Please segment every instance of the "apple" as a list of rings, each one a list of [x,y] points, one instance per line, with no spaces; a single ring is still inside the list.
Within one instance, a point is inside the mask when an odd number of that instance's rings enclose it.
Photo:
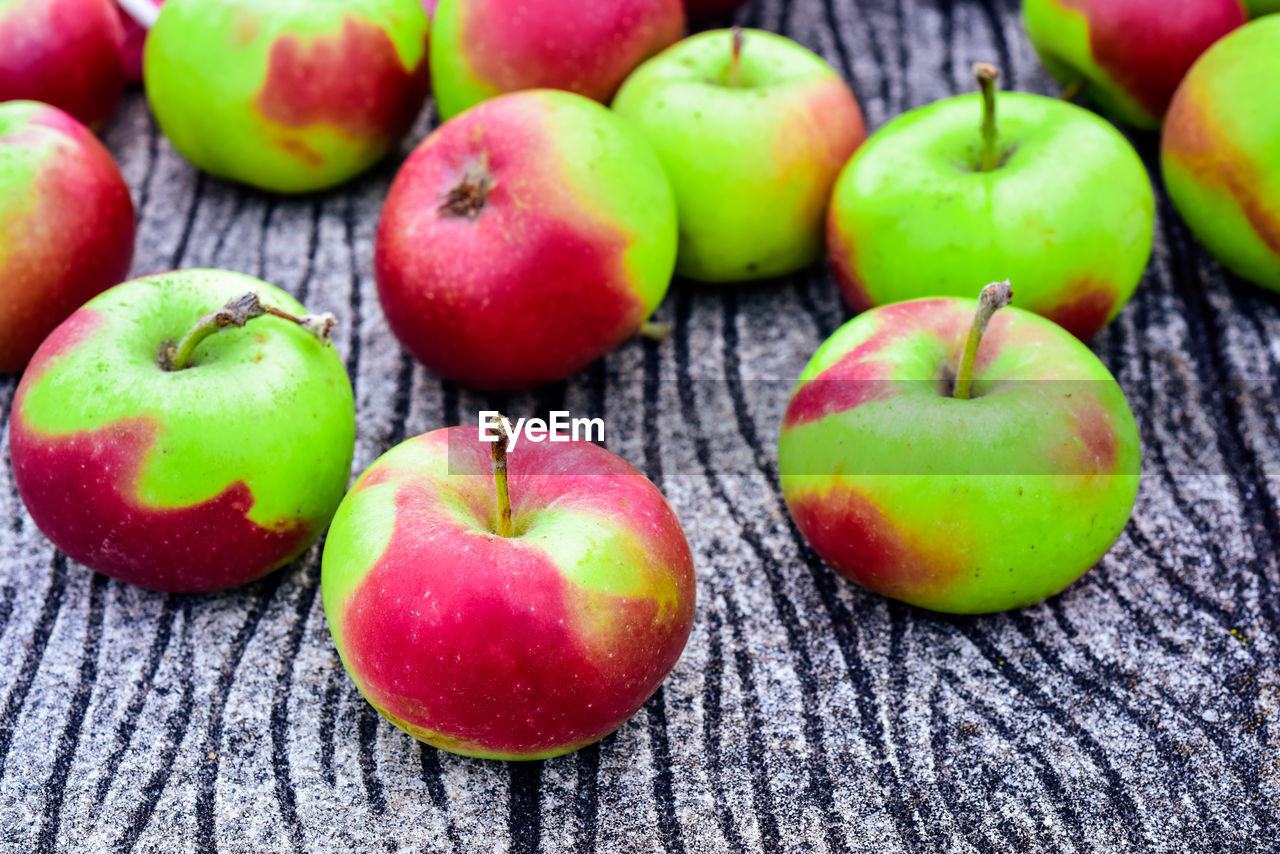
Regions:
[[[1090,112],[1057,99],[1028,94],[995,93],[995,69],[982,63],[976,68],[983,95],[959,96],[919,108],[892,120],[867,141],[840,176],[831,201],[827,245],[846,299],[855,310],[926,296],[962,296],[971,292],[971,283],[1008,277],[1019,283],[1019,306],[1050,318],[1082,339],[1091,337],[1117,314],[1139,284],[1153,245],[1154,195],[1145,168],[1130,144],[1112,125]]]
[[[1140,128],[1157,128],[1182,77],[1202,52],[1217,40],[1246,21],[1242,0],[1061,0],[1023,0],[1023,17],[1028,36],[1048,71],[1073,92],[1077,91],[1116,119]]]
[[[565,378],[605,354],[636,332],[665,296],[675,263],[677,227],[673,197],[655,155],[631,127],[598,103],[568,92],[537,90],[506,95],[483,103],[437,129],[409,157],[391,187],[377,234],[375,264],[380,299],[390,327],[407,349],[441,377],[484,388],[526,388]]]
[[[818,554],[841,574],[872,591],[927,609],[955,613],[984,613],[1026,606],[1059,592],[1105,555],[1128,521],[1139,485],[1140,449],[1137,428],[1123,393],[1106,368],[1078,339],[1036,314],[1010,308],[991,315],[1010,298],[1008,282],[986,288],[979,303],[959,298],[921,299],[880,307],[856,317],[825,342],[803,372],[787,408],[779,446],[779,465],[784,499],[797,526]]]
[[[1252,18],[1256,18],[1268,14],[1280,12],[1280,0],[1245,0],[1245,5],[1247,10]]]
[[[1161,162],[1166,187],[1177,209],[1205,246],[1230,270],[1271,290],[1280,291],[1280,111],[1276,97],[1280,89],[1280,14],[1255,20],[1216,43],[1193,67],[1178,90],[1167,116],[1162,139]]]
[[[683,0],[619,0],[565,3],[554,0],[439,0],[434,16],[430,53],[431,73],[440,117],[448,119],[489,98],[512,91],[547,88],[571,91],[607,103],[629,73],[644,60],[683,37],[685,29]]]
[[[533,759],[561,755],[599,740],[630,718],[658,688],[681,654],[691,630],[696,600],[692,556],[678,520],[655,485],[620,458],[590,442],[520,444],[507,456],[503,445],[481,442],[475,427],[452,427],[417,436],[390,450],[364,473],[341,504],[328,535],[323,556],[322,593],[330,630],[347,672],[371,704],[391,722],[419,740],[450,752],[486,758]]]
[[[125,279],[134,251],[135,221],[130,192],[112,156],[87,127],[56,107],[29,101],[0,102],[0,253],[0,374],[22,370],[43,339],[66,317],[88,299]]]
[[[326,342],[332,317],[298,317],[304,309],[285,293],[257,279],[223,270],[189,270],[133,280],[100,294],[65,320],[41,345],[17,388],[10,425],[11,466],[20,495],[37,527],[63,552],[96,572],[158,591],[209,592],[252,581],[289,562],[314,541],[327,525],[347,486],[354,446],[353,396],[341,358]]]
[[[110,117],[121,96],[126,79],[121,52],[124,35],[113,0],[0,0],[0,100],[37,100],[60,108],[93,128],[100,129]]]
[[[685,5],[688,15],[691,20],[701,21],[726,15],[743,5],[746,0],[685,0]]]
[[[613,103],[615,111],[636,125],[656,149],[675,192],[680,222],[680,240],[677,270],[683,276],[708,282],[729,282],[776,277],[802,268],[822,255],[824,217],[832,185],[842,167],[865,137],[864,117],[851,90],[826,62],[797,43],[772,33],[734,29],[707,32],[688,38],[641,66],[626,82]]]
[[[119,12],[124,32],[123,57],[127,81],[135,83],[142,81],[143,51],[149,28],[138,22],[131,13],[125,10],[124,5],[138,6],[141,10],[149,12],[148,17],[158,11],[164,0],[117,0],[121,8]]]
[[[427,43],[429,22],[420,0],[274,0],[167,0],[146,42],[144,76],[148,97],[160,127],[179,151],[198,167],[218,177],[277,192],[298,193],[330,188],[359,174],[392,150],[412,125],[428,91]]]

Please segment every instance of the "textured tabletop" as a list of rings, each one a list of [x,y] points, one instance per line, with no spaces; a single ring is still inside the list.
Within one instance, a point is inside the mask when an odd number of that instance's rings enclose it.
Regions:
[[[826,267],[767,287],[713,290],[678,283],[657,315],[675,326],[665,342],[635,340],[568,382],[534,394],[489,399],[439,382],[400,350],[378,309],[370,245],[394,161],[338,192],[289,200],[271,197],[197,175],[158,133],[141,96],[131,96],[105,135],[132,187],[141,222],[134,274],[209,265],[257,274],[341,319],[336,341],[355,384],[359,428],[354,473],[404,437],[473,418],[490,401],[518,414],[555,407],[606,418],[609,444],[659,483],[683,521],[696,558],[699,588],[696,625],[684,656],[662,689],[632,721],[600,744],[554,761],[520,764],[467,760],[421,746],[383,720],[362,700],[340,666],[321,611],[319,547],[259,584],[217,596],[159,595],[106,580],[58,555],[29,521],[12,487],[5,439],[0,446],[0,852],[36,852],[919,851],[1236,851],[1275,845],[1280,798],[1279,605],[1280,301],[1219,271],[1160,196],[1154,259],[1135,299],[1093,345],[1126,390],[1143,431],[1145,475],[1132,522],[1102,564],[1060,596],[1017,614],[944,619],[861,592],[826,569],[789,525],[776,483],[775,443],[788,382],[847,315]],[[1021,32],[1016,0],[756,0],[739,12],[738,22],[782,32],[815,49],[849,77],[874,129],[901,111],[970,88],[971,62],[998,61],[1011,88],[1053,92]],[[0,425],[6,425],[16,380],[1,378]],[[1156,162],[1153,138],[1135,140],[1149,166]]]

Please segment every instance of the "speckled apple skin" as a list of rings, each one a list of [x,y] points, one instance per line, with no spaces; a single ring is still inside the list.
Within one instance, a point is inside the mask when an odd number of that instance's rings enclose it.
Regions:
[[[329,188],[358,175],[390,151],[411,126],[428,91],[427,39],[430,22],[419,0],[277,0],[266,4],[252,0],[167,0],[146,43],[144,75],[148,97],[159,124],[174,146],[198,167],[214,175],[272,191],[297,193]]]
[[[1266,288],[1280,292],[1280,116],[1276,96],[1280,89],[1280,15],[1263,17],[1232,33],[1213,47],[1194,66],[1179,89],[1167,117],[1162,139],[1161,160],[1166,186],[1180,214],[1204,244],[1226,267]]]
[[[507,92],[543,88],[571,91],[607,103],[631,71],[646,59],[680,39],[686,30],[683,0],[619,0],[563,3],[558,0],[440,0],[434,14],[431,44],[431,72],[438,111],[443,118],[450,118],[482,101]]]
[[[719,30],[690,37],[643,65],[626,82],[613,103],[614,110],[637,126],[656,150],[675,192],[681,225],[677,271],[683,276],[708,282],[733,282],[770,278],[798,270],[822,255],[824,217],[833,182],[865,136],[863,117],[851,90],[827,63],[803,47],[781,36],[757,30],[746,30],[742,58],[742,88],[724,86],[731,53],[731,31]]]
[[[100,129],[113,112],[124,88],[125,73],[121,54],[124,34],[112,0],[0,0],[0,100],[34,100],[56,106],[93,128]]]
[[[672,192],[652,151],[627,124],[601,105],[571,93],[540,90],[510,94],[484,103],[440,127],[408,158],[390,191],[378,231],[375,260],[380,299],[391,329],[414,355],[442,377],[485,388],[525,388],[563,379],[616,347],[636,331],[667,293],[675,261],[677,226]],[[476,216],[457,215],[440,207],[450,192],[474,169],[483,169],[493,182],[484,207]]]
[[[950,393],[976,304],[973,300],[941,298],[898,303],[864,313],[837,331],[818,351],[800,378],[786,413],[778,451],[783,493],[796,524],[815,550],[840,573],[870,590],[922,607],[951,613],[984,613],[1030,605],[1062,590],[1102,558],[1123,529],[1132,511],[1139,483],[1140,449],[1136,424],[1120,388],[1100,361],[1078,340],[1040,316],[1009,307],[997,313],[978,352],[973,399],[960,401]]]
[[[1022,11],[1028,36],[1048,71],[1066,86],[1082,80],[1081,94],[1116,119],[1139,128],[1157,128],[1182,77],[1200,55],[1218,39],[1246,21],[1246,12],[1240,0],[1025,0]]]
[[[655,486],[620,458],[590,443],[520,444],[509,456],[509,482],[515,537],[499,537],[490,444],[480,443],[475,427],[454,427],[419,436],[393,448],[364,473],[341,505],[327,538],[323,560],[323,601],[333,638],[349,675],[375,709],[417,739],[456,753],[489,758],[534,759],[564,754],[600,739],[631,718],[676,664],[691,630],[695,606],[695,578],[691,554],[679,522]]]
[[[318,537],[336,509],[349,479],[354,443],[354,410],[351,388],[338,353],[295,325],[273,317],[260,317],[241,329],[227,328],[202,342],[189,369],[166,372],[155,359],[164,340],[179,340],[201,316],[248,292],[285,311],[302,314],[303,308],[285,293],[259,280],[226,271],[183,271],[127,282],[95,298],[61,324],[39,349],[18,386],[9,429],[14,481],[32,518],[50,540],[72,558],[94,570],[126,582],[162,591],[205,592],[247,583],[290,561]]]
[[[981,103],[978,95],[962,96],[919,108],[894,119],[869,139],[841,174],[832,197],[828,227],[828,247],[844,296],[855,310],[926,296],[970,296],[976,283],[1011,279],[1020,307],[1048,317],[1085,340],[1114,318],[1136,289],[1152,250],[1155,198],[1145,169],[1133,148],[1113,126],[1086,110],[1048,97],[1002,92],[998,97],[999,146],[1006,155],[996,171],[979,171]]]
[[[135,222],[130,193],[110,153],[84,125],[61,110],[35,102],[13,101],[0,103],[0,374],[22,370],[43,339],[66,317],[88,299],[125,279],[134,251]]]

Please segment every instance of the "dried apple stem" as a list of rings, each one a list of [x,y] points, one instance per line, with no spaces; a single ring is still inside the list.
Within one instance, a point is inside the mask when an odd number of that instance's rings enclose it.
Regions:
[[[732,88],[739,88],[742,84],[741,61],[744,44],[744,34],[742,28],[738,26],[734,26],[731,31],[731,58],[727,80],[727,85]]]
[[[981,90],[983,106],[982,132],[982,147],[980,169],[984,172],[993,171],[999,164],[999,154],[997,146],[996,96],[996,84],[999,74],[998,70],[991,64],[978,62],[974,65],[973,70]]]
[[[498,439],[493,445],[492,457],[495,485],[498,505],[497,534],[505,538],[513,537],[514,533],[508,483],[508,437],[507,430],[509,423],[505,416],[499,415],[500,426]]]
[[[116,0],[119,7],[125,12],[141,27],[148,30],[153,27],[158,17],[159,9],[145,0]]]
[[[204,340],[227,326],[243,327],[248,322],[264,315],[271,315],[295,323],[314,335],[323,342],[328,343],[332,331],[339,323],[332,314],[295,316],[279,309],[263,304],[255,293],[248,293],[231,300],[222,308],[201,317],[194,328],[176,345],[171,340],[163,343],[157,359],[158,364],[166,371],[179,371],[188,368],[195,351]]]
[[[973,374],[976,356],[981,341],[995,312],[1011,303],[1013,293],[1010,282],[1006,281],[987,285],[981,293],[956,378],[953,395],[956,399],[967,400],[971,398]]]

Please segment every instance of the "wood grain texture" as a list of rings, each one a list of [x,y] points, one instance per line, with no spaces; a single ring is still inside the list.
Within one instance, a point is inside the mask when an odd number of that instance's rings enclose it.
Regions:
[[[0,482],[0,852],[550,852],[1255,851],[1274,843],[1280,805],[1279,500],[1280,301],[1220,271],[1161,198],[1155,257],[1135,300],[1093,344],[1127,390],[1143,432],[1146,474],[1132,523],[1102,564],[1062,595],[1020,613],[973,619],[940,618],[862,592],[834,576],[797,537],[779,498],[774,447],[787,384],[846,315],[825,267],[766,288],[704,289],[678,284],[657,316],[676,325],[667,342],[634,341],[563,385],[493,400],[515,413],[556,404],[608,419],[609,445],[655,478],[684,522],[697,559],[700,589],[696,627],[684,657],[665,686],[631,722],[601,744],[554,761],[520,766],[464,759],[420,746],[376,716],[344,675],[327,632],[319,595],[319,548],[259,584],[218,596],[163,596],[107,581],[60,557],[31,524],[14,492],[2,439]],[[278,199],[200,176],[170,148],[134,94],[106,133],[141,212],[135,274],[211,265],[259,275],[342,320],[336,339],[353,379],[359,411],[356,473],[401,438],[471,418],[491,399],[438,382],[400,350],[377,307],[370,245],[394,161],[334,194]],[[1016,0],[754,0],[736,20],[784,33],[814,48],[850,78],[873,129],[903,110],[968,89],[972,60],[998,61],[1011,88],[1053,92],[1021,32]],[[16,380],[0,378],[0,419],[6,419]],[[1136,139],[1148,166],[1155,166],[1155,141]]]

